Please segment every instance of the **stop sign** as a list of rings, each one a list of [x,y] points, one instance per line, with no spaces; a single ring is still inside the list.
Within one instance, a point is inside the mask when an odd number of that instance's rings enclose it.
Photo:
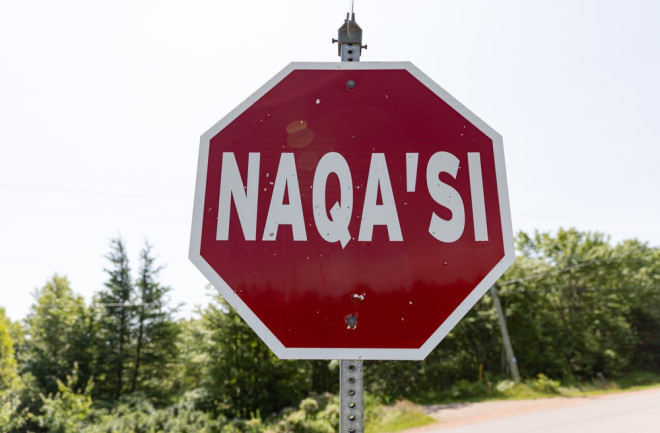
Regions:
[[[190,251],[190,259],[273,351],[280,358],[337,359],[423,359],[479,299],[515,259],[501,137],[409,62],[389,63],[291,63],[201,137]]]

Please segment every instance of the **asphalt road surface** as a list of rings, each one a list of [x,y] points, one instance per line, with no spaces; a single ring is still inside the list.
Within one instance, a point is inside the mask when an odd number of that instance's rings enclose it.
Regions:
[[[548,409],[492,420],[451,427],[438,424],[425,427],[425,433],[519,433],[542,433],[549,432],[572,433],[619,433],[626,432],[635,433],[660,432],[660,390],[655,389],[649,391],[626,393],[608,396],[602,398],[586,399],[578,403],[563,407]]]

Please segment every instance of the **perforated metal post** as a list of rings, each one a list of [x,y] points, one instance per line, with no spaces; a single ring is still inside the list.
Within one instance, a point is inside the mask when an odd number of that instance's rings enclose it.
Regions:
[[[340,360],[340,433],[364,433],[364,399],[363,394],[364,390],[363,377],[363,360]]]
[[[340,433],[364,433],[364,397],[363,360],[340,360]],[[333,43],[338,42],[338,54],[343,62],[360,61],[361,50],[368,47],[362,45],[362,29],[357,25],[353,11],[347,14],[345,22],[338,30],[338,39],[333,39]],[[353,329],[357,322],[355,315],[349,315],[346,319],[346,323],[349,329]],[[355,87],[355,83],[350,79],[346,86],[350,89]]]
[[[343,25],[338,30],[338,39],[332,39],[333,43],[338,43],[338,54],[341,58],[341,62],[359,62],[361,54],[363,48],[367,50],[367,45],[362,46],[362,30],[355,20],[355,15],[353,12],[349,12]]]

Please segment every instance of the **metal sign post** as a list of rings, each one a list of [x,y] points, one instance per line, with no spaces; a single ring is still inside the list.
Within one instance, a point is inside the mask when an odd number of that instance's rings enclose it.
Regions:
[[[340,420],[339,433],[364,433],[364,395],[363,360],[340,360]],[[338,54],[343,62],[360,61],[361,50],[368,47],[362,45],[362,30],[355,20],[355,16],[352,10],[347,15],[345,22],[338,30],[338,39],[333,39],[333,43],[338,42]],[[349,323],[347,318],[348,327],[354,327],[355,323]],[[354,316],[349,316],[354,320]]]
[[[364,433],[364,403],[363,392],[364,388],[363,379],[363,361],[359,360],[341,360],[340,365],[340,433]]]

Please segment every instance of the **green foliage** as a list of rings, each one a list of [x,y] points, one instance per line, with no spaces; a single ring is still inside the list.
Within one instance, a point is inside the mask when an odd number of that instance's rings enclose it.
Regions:
[[[339,429],[339,412],[338,397],[328,394],[314,395],[304,399],[294,408],[287,408],[278,413],[263,419],[256,414],[246,419],[240,418],[229,420],[223,416],[213,417],[209,412],[196,409],[198,402],[205,397],[197,391],[185,395],[175,404],[166,408],[156,408],[139,394],[123,396],[121,403],[111,410],[96,410],[89,416],[87,425],[78,430],[84,433],[140,433],[144,432],[181,433],[196,432],[207,433],[333,433]],[[426,424],[433,421],[409,403],[398,404],[394,406],[384,407],[374,399],[367,395],[366,400],[367,431],[398,431],[407,428]]]
[[[174,385],[174,381],[168,379],[174,375],[174,361],[177,356],[177,349],[176,342],[179,331],[172,318],[173,311],[166,305],[166,295],[171,289],[158,283],[157,276],[161,268],[155,266],[155,260],[151,252],[151,246],[147,242],[140,254],[139,278],[136,283],[136,288],[138,299],[138,304],[136,311],[134,350],[130,391],[142,390],[162,399]]]
[[[280,360],[274,355],[239,316],[222,300],[218,299],[216,304],[210,305],[202,315],[203,326],[209,331],[207,352],[214,361],[206,369],[206,378],[204,384],[215,410],[230,416],[246,418],[257,412],[268,414],[275,412],[300,400],[311,389],[311,372],[309,363],[304,361]]]
[[[550,379],[545,375],[543,373],[539,373],[536,378],[532,379],[529,384],[532,389],[541,393],[548,394],[558,394],[560,391],[560,382],[555,380]]]
[[[510,380],[502,380],[496,384],[495,389],[499,397],[516,398],[529,398],[546,397],[550,395],[557,395],[562,393],[560,382],[549,378],[541,372],[536,378],[520,383],[516,383]]]
[[[26,346],[20,354],[21,364],[21,372],[31,374],[41,392],[45,394],[55,394],[58,390],[57,380],[64,381],[74,364],[78,365],[82,382],[86,382],[91,375],[93,356],[90,346],[94,337],[93,318],[91,311],[85,307],[82,297],[74,294],[66,278],[56,275],[35,293],[36,303],[32,305],[30,312],[25,320]]]
[[[71,433],[80,431],[88,414],[90,413],[92,402],[90,394],[92,384],[88,384],[83,391],[76,391],[78,383],[78,369],[76,365],[72,374],[65,383],[58,380],[58,393],[47,397],[42,396],[43,404],[40,414],[35,418],[39,426],[46,429],[49,433]]]
[[[288,408],[282,411],[279,416],[268,419],[262,431],[277,433],[332,433],[338,430],[339,424],[339,408],[337,398],[327,393],[320,395],[313,395],[299,402],[297,409]]]
[[[454,393],[462,394],[470,392],[466,389],[456,389],[457,382],[463,380],[467,383],[476,381],[479,377],[480,364],[486,372],[499,370],[501,363],[501,344],[496,314],[490,296],[484,296],[433,352],[423,361],[371,361],[365,363],[365,385],[370,392],[381,397],[383,402],[387,403],[402,398],[417,400],[433,399],[433,395],[445,395],[454,386]]]
[[[155,400],[164,401],[175,386],[178,328],[172,317],[174,310],[167,305],[167,294],[172,289],[159,283],[157,279],[160,267],[156,266],[150,245],[146,243],[140,254],[139,276],[134,284],[125,246],[121,239],[114,239],[111,243],[111,251],[106,257],[112,265],[106,270],[109,279],[97,297],[98,308],[102,311],[96,348],[98,356],[96,374],[98,385],[94,397],[108,401],[117,400],[122,394],[142,391]]]
[[[600,372],[610,376],[624,373],[634,366],[646,368],[660,368],[660,346],[657,340],[660,299],[659,294],[660,262],[653,258],[658,252],[636,241],[627,241],[612,247],[603,234],[560,229],[556,236],[545,233],[536,233],[533,237],[520,232],[517,238],[518,249],[524,253],[504,277],[516,283],[501,287],[500,294],[507,307],[507,320],[522,375],[530,377],[543,371],[555,377],[576,377],[587,380]]]
[[[660,371],[660,251],[637,241],[626,241],[613,246],[603,234],[571,230],[559,230],[554,236],[548,233],[518,234],[516,242],[520,254],[501,280],[499,291],[519,368],[523,377],[536,377],[541,373],[556,378],[590,381],[600,373],[608,377],[616,377],[632,371]],[[487,293],[433,352],[422,362],[368,362],[365,371],[366,383],[371,392],[381,396],[384,402],[399,398],[429,401],[451,397],[465,399],[472,395],[489,396],[485,389],[476,389],[489,381],[478,382],[480,368],[493,383],[509,373],[504,358],[500,331],[491,296]]]
[[[377,400],[372,400],[368,394],[366,397],[365,422],[365,433],[392,432],[396,432],[426,425],[436,422],[433,418],[421,412],[417,406],[407,401],[400,401],[393,405],[383,405]]]
[[[56,275],[36,292],[35,303],[23,324],[10,322],[0,307],[0,430],[13,432],[112,432],[327,433],[338,430],[339,410],[337,392],[338,361],[286,361],[277,359],[235,312],[219,297],[199,312],[200,318],[175,321],[167,296],[170,289],[158,282],[159,268],[147,243],[141,252],[137,279],[133,281],[125,247],[120,239],[111,242],[107,284],[89,307],[72,291],[66,278]],[[525,398],[595,392],[653,382],[660,376],[660,250],[634,240],[612,245],[604,234],[564,230],[553,233],[517,234],[518,258],[497,285],[523,382],[509,382],[497,315],[490,295],[485,295],[424,361],[365,362],[367,431],[397,431],[430,421],[403,398],[425,403],[480,400],[491,398]],[[94,377],[95,389],[85,387]]]
[[[4,308],[0,308],[0,392],[6,389],[12,388],[16,386],[19,379],[17,371],[17,364],[14,352],[14,344],[11,333],[11,321],[6,317]]]
[[[103,409],[97,409],[90,414],[89,421],[86,427],[80,431],[83,433],[146,433],[150,432],[173,433],[220,433],[228,421],[223,417],[215,417],[210,413],[195,408],[195,402],[199,397],[194,391],[185,394],[171,406],[164,408],[156,408],[140,393],[124,396],[119,404],[111,410]]]
[[[136,300],[126,248],[122,240],[118,238],[111,241],[111,251],[106,257],[110,262],[112,266],[105,270],[109,278],[105,285],[105,290],[101,291],[97,298],[103,312],[100,323],[100,338],[98,347],[99,357],[99,364],[96,370],[100,380],[96,395],[105,399],[118,399],[125,391],[128,385],[126,376],[128,365],[132,358],[131,342],[133,331],[133,322],[135,315],[135,310],[132,306]]]
[[[640,371],[642,372],[637,372],[629,373],[617,378],[617,382],[618,386],[622,389],[626,389],[643,387],[651,385],[655,385],[660,384],[660,373],[648,372]]]
[[[449,390],[452,399],[459,400],[471,400],[479,398],[480,399],[493,396],[492,387],[487,382],[481,381],[477,381],[471,382],[465,379],[461,379],[452,386]]]
[[[211,357],[210,349],[213,345],[212,336],[212,331],[206,327],[204,321],[197,319],[184,319],[178,322],[179,335],[175,343],[178,356],[176,364],[175,379],[175,386],[179,394],[202,387],[211,387],[207,372],[209,367],[214,361]]]
[[[29,416],[29,412],[24,408],[22,408],[20,397],[17,391],[11,390],[0,390],[0,425],[1,431],[16,431],[25,425]]]

